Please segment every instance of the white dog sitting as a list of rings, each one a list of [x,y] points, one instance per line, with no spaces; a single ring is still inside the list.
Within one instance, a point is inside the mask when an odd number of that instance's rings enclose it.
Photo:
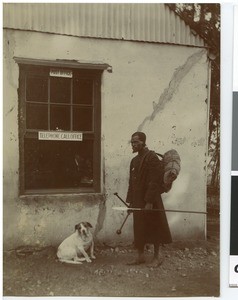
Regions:
[[[75,225],[75,232],[68,237],[59,245],[57,253],[57,257],[59,258],[59,261],[67,263],[76,264],[82,264],[82,261],[92,262],[93,261],[89,258],[95,259],[94,252],[94,243],[92,233],[91,233],[89,228],[92,228],[92,225],[88,222],[79,222],[81,223]],[[90,258],[86,251],[89,250],[90,256]]]

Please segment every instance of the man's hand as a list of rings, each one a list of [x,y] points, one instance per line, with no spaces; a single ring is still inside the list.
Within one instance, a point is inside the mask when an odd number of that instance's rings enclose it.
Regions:
[[[153,204],[151,203],[146,203],[145,208],[147,210],[152,210],[153,206]]]

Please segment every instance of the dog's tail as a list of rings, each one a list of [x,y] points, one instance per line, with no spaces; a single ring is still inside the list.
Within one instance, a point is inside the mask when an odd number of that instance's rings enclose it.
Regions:
[[[63,259],[59,259],[60,262],[71,264],[82,264],[82,262],[80,261],[69,260]]]

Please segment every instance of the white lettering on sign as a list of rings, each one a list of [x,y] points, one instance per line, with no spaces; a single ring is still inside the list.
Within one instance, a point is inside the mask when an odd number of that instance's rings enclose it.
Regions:
[[[74,132],[56,131],[39,131],[38,134],[38,139],[41,140],[51,140],[68,141],[82,141],[83,139],[83,134],[80,132]]]
[[[71,70],[55,69],[51,69],[50,72],[50,76],[55,77],[59,77],[72,78],[73,76],[73,74]]]

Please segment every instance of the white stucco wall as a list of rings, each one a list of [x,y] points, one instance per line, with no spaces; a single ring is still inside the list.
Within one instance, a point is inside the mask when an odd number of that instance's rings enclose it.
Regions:
[[[160,154],[174,147],[181,155],[181,172],[172,189],[168,194],[163,195],[165,207],[170,209],[206,211],[206,170],[207,140],[209,65],[205,49],[190,47],[149,43],[81,38],[48,34],[8,30],[4,30],[4,100],[3,107],[4,135],[3,139],[4,147],[4,242],[6,249],[25,244],[56,245],[73,230],[75,224],[83,219],[91,222],[96,229],[97,240],[109,243],[132,242],[132,217],[126,224],[121,235],[116,235],[116,231],[120,226],[126,214],[112,210],[112,206],[120,206],[120,201],[112,194],[117,191],[122,198],[126,196],[128,181],[129,163],[133,156],[129,142],[131,134],[137,130],[144,131],[147,135],[147,146]],[[104,71],[102,78],[102,177],[106,180],[102,184],[102,195],[54,195],[18,197],[19,176],[18,104],[17,92],[19,73],[18,67],[13,58],[14,57],[54,60],[59,59],[72,59],[88,62],[103,62],[112,66],[113,73]],[[205,238],[206,215],[197,214],[168,213],[168,219],[174,239]]]

